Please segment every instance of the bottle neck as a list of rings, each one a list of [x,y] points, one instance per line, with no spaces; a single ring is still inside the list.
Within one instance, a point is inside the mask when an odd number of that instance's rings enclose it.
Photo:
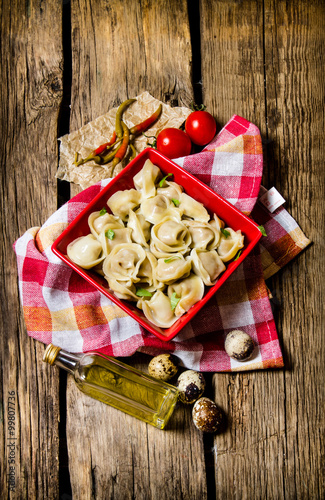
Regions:
[[[63,350],[60,350],[55,359],[54,364],[59,367],[69,372],[69,373],[73,373],[74,372],[77,365],[80,360],[81,356],[76,354],[73,354]]]

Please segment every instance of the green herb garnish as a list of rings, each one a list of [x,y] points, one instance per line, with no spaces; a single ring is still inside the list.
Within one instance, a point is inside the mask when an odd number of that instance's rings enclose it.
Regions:
[[[104,207],[100,210],[99,215],[101,216],[106,214],[107,212],[106,208]]]
[[[173,173],[169,173],[164,177],[163,177],[159,183],[159,187],[163,187],[163,185],[165,181],[168,177],[173,176]]]
[[[242,250],[239,250],[234,259],[234,261],[238,260],[242,252]]]
[[[225,228],[220,228],[221,233],[225,236],[226,239],[228,236],[230,236],[230,232],[224,229]]]
[[[267,234],[263,225],[259,225],[261,226],[258,226],[258,228],[261,232],[263,236],[267,236]]]
[[[174,256],[164,259],[164,262],[167,263],[168,263],[175,259],[181,259],[181,257],[179,256]]]
[[[109,230],[105,231],[105,235],[108,239],[113,240],[115,236],[115,232],[111,229],[107,229]]]
[[[143,288],[138,288],[136,291],[136,295],[140,297],[152,297],[152,293],[147,290]]]
[[[172,198],[172,200],[171,200],[174,204],[177,208],[180,204],[180,201],[176,199]]]
[[[180,300],[179,296],[178,298],[175,291],[171,296],[170,301],[171,305],[171,309],[173,310],[175,309],[177,305]]]

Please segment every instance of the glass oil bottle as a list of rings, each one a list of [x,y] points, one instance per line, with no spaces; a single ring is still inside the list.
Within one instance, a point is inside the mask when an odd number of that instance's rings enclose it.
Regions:
[[[177,388],[165,382],[160,381],[114,358],[99,353],[93,352],[82,354],[72,354],[50,343],[44,353],[43,361],[52,365],[54,364],[72,374],[79,389],[86,394],[160,429],[164,428],[173,412],[178,398],[178,392]]]

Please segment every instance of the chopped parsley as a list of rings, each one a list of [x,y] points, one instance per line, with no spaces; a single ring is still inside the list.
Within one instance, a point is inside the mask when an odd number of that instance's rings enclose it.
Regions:
[[[106,208],[104,207],[100,210],[99,215],[101,216],[105,215],[107,212]]]
[[[169,173],[164,177],[163,177],[159,183],[159,187],[163,187],[163,185],[165,181],[168,177],[173,176],[173,173]]]
[[[228,236],[230,236],[230,232],[224,229],[225,228],[220,228],[221,233],[225,236],[226,239]]]
[[[180,300],[179,296],[178,298],[175,291],[171,296],[170,301],[171,305],[171,309],[173,310],[175,309],[177,305]]]
[[[152,293],[147,290],[143,288],[138,288],[136,292],[136,295],[140,297],[152,297]]]
[[[180,204],[180,201],[176,199],[172,198],[172,201],[177,208]]]
[[[242,250],[239,250],[234,259],[234,261],[238,260],[242,252]]]
[[[173,255],[172,257],[168,257],[168,259],[164,259],[164,263],[165,261],[167,265],[169,261],[170,262],[175,259],[180,259],[182,258],[178,255]]]
[[[174,256],[164,259],[164,262],[167,263],[168,263],[175,259],[181,259],[181,257],[179,256]]]
[[[262,234],[263,236],[267,236],[267,234],[263,225],[259,225],[261,226],[258,226],[258,228]]]
[[[105,231],[105,235],[108,239],[113,240],[115,236],[115,232],[111,229],[107,229],[109,230]]]

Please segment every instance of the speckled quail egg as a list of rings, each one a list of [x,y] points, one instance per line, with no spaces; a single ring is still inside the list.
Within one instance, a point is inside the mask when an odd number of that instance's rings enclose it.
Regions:
[[[225,350],[230,357],[238,361],[246,361],[251,357],[254,350],[255,345],[253,340],[248,334],[243,331],[239,330],[233,330],[227,334],[225,341]]]
[[[223,422],[223,414],[214,401],[206,397],[202,397],[196,401],[193,407],[192,414],[193,422],[197,429],[201,431],[206,432],[212,433],[217,431],[221,426]]]
[[[205,389],[205,380],[202,374],[193,370],[184,371],[178,378],[176,385],[179,391],[179,400],[186,404],[191,404],[195,402],[203,393]]]
[[[171,354],[161,354],[151,359],[151,360],[148,366],[148,371],[151,376],[157,379],[165,381],[169,380],[176,374],[178,370],[177,361],[176,357]]]

